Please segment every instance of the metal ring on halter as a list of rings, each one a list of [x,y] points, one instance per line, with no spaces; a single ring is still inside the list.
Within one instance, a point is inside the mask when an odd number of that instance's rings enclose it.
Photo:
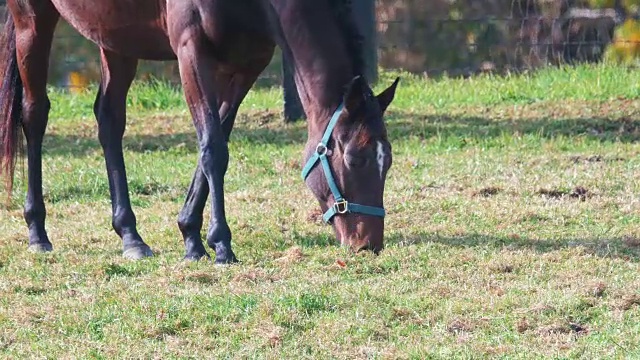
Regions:
[[[327,146],[322,143],[319,143],[316,148],[316,153],[320,156],[326,155],[328,151],[328,150]]]

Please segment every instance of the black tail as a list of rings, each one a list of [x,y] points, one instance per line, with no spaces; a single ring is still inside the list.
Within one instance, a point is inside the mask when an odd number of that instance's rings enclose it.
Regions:
[[[22,148],[22,137],[20,133],[22,117],[22,108],[23,86],[21,78],[19,74],[17,60],[15,26],[11,13],[7,9],[7,18],[3,34],[0,38],[0,72],[1,76],[0,95],[0,175],[5,176],[5,184],[9,201],[11,198],[16,160],[17,155]]]

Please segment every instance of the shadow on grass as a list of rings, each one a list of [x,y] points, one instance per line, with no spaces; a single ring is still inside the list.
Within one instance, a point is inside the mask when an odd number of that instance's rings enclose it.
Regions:
[[[464,248],[480,247],[495,250],[507,249],[516,250],[521,249],[530,250],[539,254],[547,253],[570,248],[583,248],[587,253],[604,258],[617,258],[629,261],[640,262],[640,238],[633,236],[606,238],[592,238],[594,237],[551,239],[532,239],[515,235],[511,236],[498,236],[490,234],[472,233],[465,233],[458,236],[443,236],[426,231],[406,233],[399,231],[385,233],[385,247],[404,247],[414,245],[439,244],[451,247]],[[329,247],[340,247],[331,228],[327,225],[323,225],[323,231],[319,233],[299,233],[294,238],[294,244],[304,248]]]
[[[178,149],[190,153],[198,153],[196,131],[168,134],[146,135],[126,135],[123,141],[124,152],[131,152],[142,153],[160,151],[167,151],[171,149]],[[268,128],[259,128],[251,129],[238,125],[234,130],[231,137],[231,142],[245,142],[255,144],[265,144],[286,145],[299,144],[301,149],[306,139],[306,130],[295,128],[272,129]],[[43,153],[52,156],[66,156],[81,157],[96,152],[103,153],[97,137],[92,137],[75,135],[47,134],[43,146]]]
[[[514,134],[523,135],[531,134],[543,138],[553,138],[561,136],[586,138],[604,142],[620,141],[625,142],[634,142],[640,140],[640,120],[633,120],[627,117],[611,118],[598,117],[594,118],[552,118],[548,117],[532,118],[507,118],[496,120],[489,117],[471,116],[446,116],[395,111],[390,113],[387,120],[390,139],[394,142],[411,137],[425,140],[435,138],[452,140],[452,144],[461,139],[461,146]],[[246,119],[235,127],[230,141],[282,146],[298,144],[301,149],[306,139],[306,127],[281,124],[279,116],[263,125],[249,123]],[[168,134],[144,135],[128,134],[124,140],[125,151],[142,152],[164,151],[174,148],[182,148],[186,151],[195,153],[197,149],[197,140],[194,132],[180,132]],[[81,156],[101,149],[97,138],[70,134],[49,134],[45,137],[44,152],[56,156]]]
[[[497,250],[502,249],[521,249],[530,250],[540,254],[571,248],[582,248],[590,254],[604,258],[617,258],[636,262],[640,261],[640,240],[632,237],[598,238],[587,237],[583,238],[571,238],[555,240],[551,239],[532,239],[515,236],[498,236],[487,234],[463,234],[459,236],[448,237],[426,232],[408,234],[396,233],[389,234],[385,242],[387,246],[399,246],[399,247],[432,243],[461,248],[483,247]]]
[[[298,237],[294,240],[295,245],[299,246],[303,248],[316,248],[320,247],[322,248],[337,247],[341,246],[334,237],[332,233],[327,232],[327,235],[309,235]]]

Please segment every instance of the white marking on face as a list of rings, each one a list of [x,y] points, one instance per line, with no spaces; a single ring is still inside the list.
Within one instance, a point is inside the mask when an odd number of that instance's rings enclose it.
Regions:
[[[377,140],[377,161],[381,179],[383,175],[384,159],[384,155],[385,157],[383,146],[381,142]]]

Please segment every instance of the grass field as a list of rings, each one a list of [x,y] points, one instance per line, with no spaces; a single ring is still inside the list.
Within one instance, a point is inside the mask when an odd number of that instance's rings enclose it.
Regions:
[[[26,169],[19,166],[13,204],[0,208],[0,357],[5,358],[458,358],[640,358],[640,120],[640,71],[600,66],[548,70],[519,76],[426,80],[404,74],[387,120],[395,158],[385,192],[387,248],[379,255],[353,255],[335,243],[330,228],[317,221],[317,204],[300,178],[301,149],[306,138],[305,124],[283,125],[280,89],[252,91],[242,107],[230,144],[231,160],[226,182],[227,212],[239,265],[219,267],[206,262],[184,264],[182,241],[176,222],[197,159],[195,135],[180,93],[161,84],[134,87],[130,96],[125,156],[133,205],[141,233],[158,256],[135,263],[121,258],[121,241],[111,229],[108,184],[91,108],[94,93],[72,96],[52,91],[52,112],[45,143],[44,180],[49,232],[55,252],[39,256],[26,252],[26,227],[21,216]],[[384,74],[377,91],[389,85],[394,74]]]

